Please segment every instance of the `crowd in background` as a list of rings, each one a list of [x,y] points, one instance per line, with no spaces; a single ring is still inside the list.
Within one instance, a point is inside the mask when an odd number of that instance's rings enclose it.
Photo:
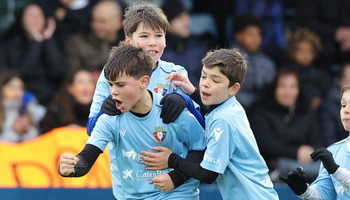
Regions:
[[[246,110],[261,153],[270,169],[270,175],[287,172],[301,165],[309,174],[308,181],[312,182],[318,174],[318,163],[313,162],[309,156],[316,148],[329,145],[348,136],[342,127],[339,114],[340,88],[350,82],[350,2],[339,0],[215,0],[147,0],[162,7],[171,25],[170,30],[166,37],[166,47],[162,59],[184,66],[192,83],[198,86],[202,66],[201,61],[208,50],[224,47],[238,48],[246,55],[248,66],[246,78],[237,98]],[[10,142],[19,142],[36,137],[57,127],[68,126],[85,126],[87,121],[96,81],[109,56],[110,48],[124,39],[122,23],[124,9],[131,4],[139,1],[132,0],[5,0],[0,2],[0,140]],[[272,180],[277,181],[277,176]]]

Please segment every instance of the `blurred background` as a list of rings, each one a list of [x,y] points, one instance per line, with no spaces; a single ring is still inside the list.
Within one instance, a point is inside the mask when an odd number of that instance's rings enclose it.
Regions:
[[[327,146],[348,136],[342,127],[339,115],[340,88],[350,81],[350,1],[332,0],[147,0],[160,6],[168,17],[171,27],[166,37],[167,46],[161,59],[181,65],[187,69],[191,81],[197,86],[202,66],[201,61],[208,50],[220,48],[238,48],[247,56],[248,70],[242,89],[236,96],[246,110],[261,153],[270,169],[270,176],[281,199],[297,199],[290,189],[277,178],[300,165],[307,171],[309,184],[315,179],[318,173],[319,162],[313,162],[308,155],[321,146]],[[108,153],[104,153],[87,176],[74,180],[61,178],[57,173],[59,155],[65,152],[78,153],[88,137],[85,128],[96,82],[102,68],[107,61],[110,48],[125,38],[121,22],[124,9],[139,0],[111,0],[114,6],[104,6],[103,0],[1,0],[0,5],[0,176],[0,199],[78,199],[113,199],[110,182]],[[201,184],[201,199],[222,199],[215,184]],[[290,79],[298,86],[292,89],[282,88]]]

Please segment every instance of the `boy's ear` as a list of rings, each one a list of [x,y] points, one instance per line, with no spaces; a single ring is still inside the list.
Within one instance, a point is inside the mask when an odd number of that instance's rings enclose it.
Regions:
[[[130,37],[126,36],[125,37],[124,41],[125,41],[128,45],[130,41]]]
[[[235,83],[234,85],[230,87],[230,92],[228,93],[232,96],[236,94],[239,90],[241,86],[239,83]]]
[[[143,88],[147,88],[150,80],[150,77],[146,75],[142,76],[139,80],[140,80],[140,86]]]

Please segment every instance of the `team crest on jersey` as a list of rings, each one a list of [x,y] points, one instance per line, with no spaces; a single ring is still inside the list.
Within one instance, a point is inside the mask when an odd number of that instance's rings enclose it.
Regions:
[[[154,88],[154,92],[163,96],[167,93],[167,89],[158,87],[159,88]]]
[[[165,84],[158,83],[156,88],[154,88],[154,92],[163,96],[167,93],[167,89],[165,89],[166,84],[165,86]]]
[[[156,131],[154,132],[153,133],[154,138],[160,143],[162,143],[164,140],[166,136],[166,131],[163,130],[164,127],[163,126],[162,126],[155,127]]]

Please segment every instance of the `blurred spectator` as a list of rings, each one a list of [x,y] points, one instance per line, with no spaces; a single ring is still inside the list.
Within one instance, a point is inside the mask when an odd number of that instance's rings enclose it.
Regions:
[[[275,74],[275,65],[273,61],[260,50],[262,42],[262,29],[261,25],[260,20],[252,15],[243,15],[236,18],[234,27],[235,33],[234,35],[235,41],[234,47],[240,48],[241,52],[247,55],[247,64],[248,68],[244,83],[236,97],[245,109],[249,111],[249,109],[253,103],[259,99],[263,90],[272,80]]]
[[[235,7],[235,16],[238,16],[246,14],[250,14],[256,17],[261,20],[262,24],[262,33],[263,39],[262,46],[262,50],[271,58],[278,64],[280,64],[283,62],[284,52],[287,46],[285,38],[283,19],[283,2],[280,0],[236,0]],[[233,23],[234,25],[235,21],[234,19]]]
[[[349,132],[344,129],[340,119],[339,110],[339,103],[341,99],[340,92],[341,88],[350,83],[350,63],[346,63],[342,65],[340,73],[339,78],[335,79],[335,81],[332,86],[329,90],[325,99],[320,108],[320,123],[323,136],[323,140],[325,145],[327,146],[343,139],[349,136]]]
[[[169,0],[163,5],[162,9],[167,17],[170,24],[170,28],[169,32],[166,36],[167,45],[161,59],[173,62],[185,67],[188,72],[188,76],[191,82],[196,86],[198,86],[199,80],[201,73],[202,68],[202,64],[201,60],[205,56],[208,49],[208,45],[198,37],[191,35],[190,28],[191,21],[188,12],[180,1],[176,0]]]
[[[30,93],[25,91],[25,86],[23,81],[17,72],[5,70],[0,73],[0,87],[1,91],[0,96],[1,101],[0,108],[0,140],[10,142],[20,142],[31,139],[37,137],[40,133],[38,127],[38,123],[43,117],[45,113],[45,108],[37,103],[35,97]]]
[[[93,94],[95,88],[96,80],[93,75],[92,72],[84,69],[76,69],[75,71],[71,71],[63,84],[53,100],[47,107],[47,112],[44,119],[41,123],[41,129],[43,133],[45,133],[53,129],[58,127],[69,126],[85,127],[88,119],[89,111],[92,100]]]
[[[60,45],[62,46],[68,41],[66,41],[69,37],[71,35],[78,32],[85,32],[89,30],[89,25],[91,12],[92,8],[98,0],[53,0],[49,1],[45,0],[37,0],[38,4],[42,6],[44,10],[48,13],[49,16],[53,16],[57,23],[57,28],[56,33],[58,37]]]
[[[249,115],[249,119],[261,153],[269,167],[271,171],[277,169],[284,175],[297,167],[302,166],[309,176],[307,177],[309,182],[313,181],[318,174],[319,163],[314,163],[309,155],[317,148],[322,146],[322,141],[318,123],[317,122],[315,112],[306,108],[302,101],[299,77],[297,72],[290,68],[282,68],[277,73],[272,84],[270,89],[262,100],[254,105],[253,109]],[[276,177],[271,178],[275,179]]]
[[[65,48],[67,59],[70,70],[80,68],[82,67],[94,71],[101,71],[105,63],[107,62],[111,46],[118,44],[124,37],[122,29],[122,12],[120,4],[113,0],[104,0],[106,1],[101,1],[95,5],[92,11],[92,20],[90,25],[91,31],[89,32],[83,32],[72,35],[68,41]]]
[[[333,75],[337,75],[338,69],[334,68],[334,63],[342,63],[350,60],[350,1],[338,0],[299,0],[297,4],[297,17],[299,25],[309,28],[320,36],[324,47],[318,59],[318,65]]]
[[[11,30],[5,35],[4,44],[4,50],[5,67],[19,71],[23,79],[28,90],[34,94],[37,97],[40,104],[45,105],[52,97],[65,73],[65,65],[64,58],[53,35],[55,30],[56,24],[53,18],[46,19],[42,10],[37,4],[30,4],[24,8]]]
[[[288,52],[289,61],[286,65],[293,67],[297,70],[301,78],[301,85],[304,97],[310,108],[317,109],[321,105],[322,101],[325,97],[331,84],[331,79],[329,75],[321,69],[317,68],[314,63],[314,62],[318,56],[318,54],[322,47],[318,36],[310,30],[302,28],[299,28],[292,34],[289,40],[288,47]]]

